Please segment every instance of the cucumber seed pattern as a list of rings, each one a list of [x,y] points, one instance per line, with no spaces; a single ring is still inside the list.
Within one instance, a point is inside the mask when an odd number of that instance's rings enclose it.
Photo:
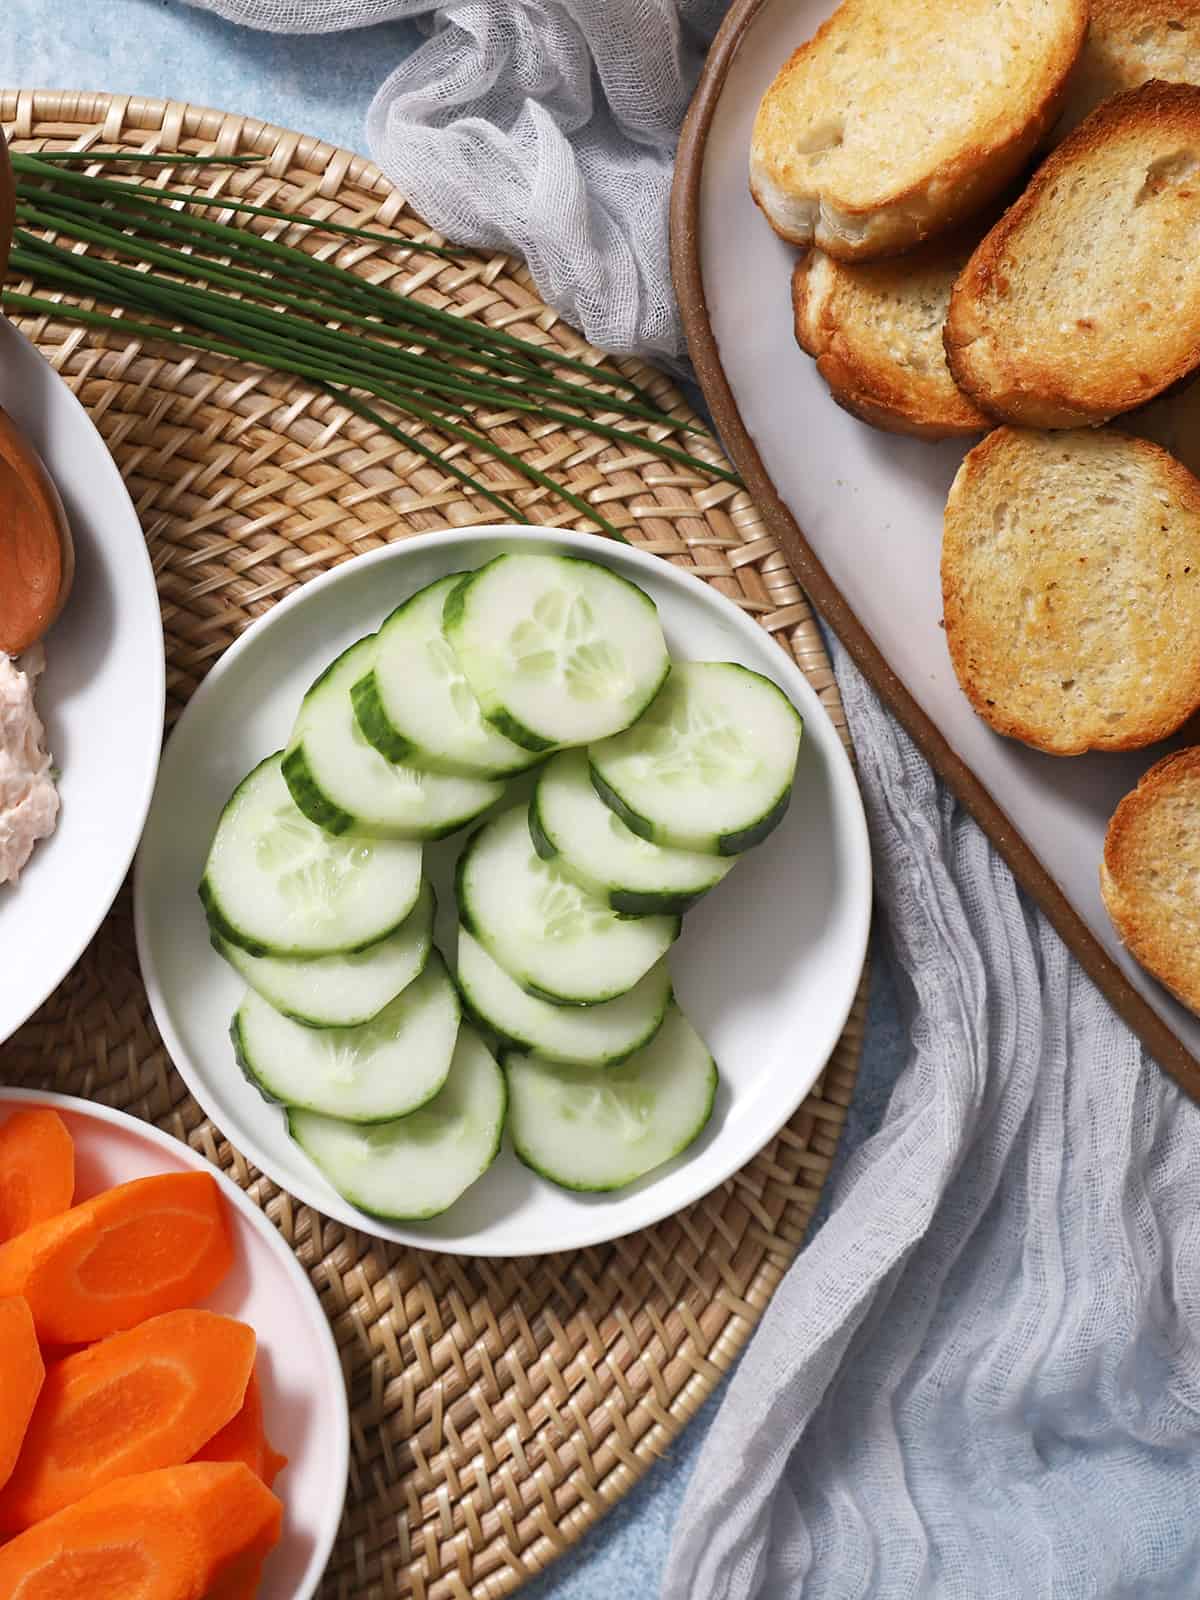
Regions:
[[[354,1085],[358,1074],[357,1070],[363,1063],[364,1050],[359,1045],[350,1043],[340,1035],[340,1030],[330,1029],[321,1031],[321,1041],[327,1060],[326,1072],[329,1082],[338,1086],[348,1088]]]
[[[538,680],[559,679],[574,700],[593,701],[623,698],[630,690],[623,653],[609,640],[599,636],[594,609],[583,593],[562,588],[539,593],[530,616],[515,625],[506,642],[516,676]]]
[[[533,907],[537,914],[537,927],[530,930],[532,935],[554,941],[572,940],[608,932],[612,926],[612,918],[605,908],[563,875],[552,863],[544,861],[531,852],[530,859],[530,874],[538,882],[533,898]]]
[[[373,1056],[394,1039],[402,1020],[395,1001],[373,1020],[349,1030],[335,1028],[319,1030],[317,1037],[327,1057],[327,1073],[330,1082],[348,1088],[356,1084],[360,1077],[369,1074]]]
[[[655,1096],[639,1079],[637,1067],[618,1066],[604,1069],[603,1076],[584,1084],[578,1079],[566,1081],[548,1075],[539,1080],[549,1112],[566,1123],[578,1122],[589,1128],[612,1132],[626,1144],[634,1144],[651,1131]]]
[[[370,1074],[374,1056],[393,1042],[411,1014],[411,1001],[401,994],[369,1022],[360,1022],[357,1027],[328,1027],[318,1030],[317,1039],[325,1052],[329,1081],[348,1088]]]
[[[255,858],[262,872],[275,876],[279,892],[291,910],[321,926],[336,917],[338,900],[355,874],[373,858],[372,844],[359,840],[346,840],[324,833],[289,806],[276,809],[255,843]]]
[[[486,732],[483,716],[477,701],[462,672],[453,649],[443,636],[437,635],[426,642],[427,655],[434,675],[446,682],[449,701],[464,728]]]
[[[761,765],[752,744],[718,707],[680,693],[672,695],[670,678],[666,689],[625,736],[630,740],[634,754],[630,769],[638,780],[648,779],[670,786],[734,787],[755,778]]]

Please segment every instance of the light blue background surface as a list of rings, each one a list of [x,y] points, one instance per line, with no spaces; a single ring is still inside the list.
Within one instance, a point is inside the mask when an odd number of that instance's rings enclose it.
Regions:
[[[176,98],[253,115],[365,152],[364,115],[374,90],[395,64],[421,42],[422,32],[412,24],[388,24],[348,33],[308,38],[276,37],[234,27],[173,0],[0,0],[5,27],[0,38],[0,82],[7,86],[93,90]],[[530,1600],[647,1600],[656,1593],[675,1513],[719,1396],[712,1398],[671,1451],[576,1550],[522,1592]],[[886,968],[875,960],[866,1050],[856,1099],[838,1162],[878,1123],[901,1060],[904,1035]]]

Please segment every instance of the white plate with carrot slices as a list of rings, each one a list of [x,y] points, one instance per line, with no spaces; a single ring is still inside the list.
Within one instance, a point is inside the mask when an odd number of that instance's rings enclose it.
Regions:
[[[224,1600],[308,1600],[317,1590],[337,1533],[348,1468],[349,1424],[343,1377],[331,1331],[304,1273],[268,1220],[229,1180],[180,1142],[118,1111],[59,1095],[0,1089],[0,1435],[0,1595],[21,1594],[25,1585],[50,1600],[87,1593],[92,1600],[189,1600],[214,1593]]]

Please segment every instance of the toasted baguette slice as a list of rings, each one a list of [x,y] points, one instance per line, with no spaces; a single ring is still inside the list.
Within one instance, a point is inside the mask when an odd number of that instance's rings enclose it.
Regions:
[[[1062,114],[1051,135],[1057,144],[1105,99],[1153,80],[1200,84],[1200,0],[1091,0],[1091,17],[1084,47],[1070,78]]]
[[[791,242],[817,245],[843,260],[897,253],[973,214],[1013,179],[1056,118],[1069,72],[1080,50],[1087,22],[1087,0],[956,0],[950,11],[938,0],[846,0],[781,69],[759,106],[751,143],[751,191],[776,231]]]
[[[1033,432],[1005,427],[994,431],[968,453],[952,485],[946,509],[941,567],[946,637],[955,673],[976,711],[997,731],[1056,755],[1143,747],[1172,733],[1200,706],[1200,482],[1161,447],[1116,431]]]
[[[795,267],[792,289],[796,339],[816,363],[836,402],[860,419],[884,430],[933,439],[976,434],[991,427],[991,419],[962,394],[949,374],[941,335],[953,284],[978,238],[977,232],[932,240],[900,259],[846,264],[817,249],[804,253]]]
[[[1118,934],[1132,955],[1190,1009],[1200,1013],[1200,747],[1194,746],[1167,756],[1150,768],[1133,791],[1123,798],[1109,822],[1100,872],[1101,895]]]
[[[1143,404],[1196,368],[1200,356],[1200,86],[1152,83],[1105,101],[1039,168],[1026,191],[982,241],[955,284],[944,334],[950,369],[959,385],[984,409],[1005,420],[1049,429],[1095,424]]]

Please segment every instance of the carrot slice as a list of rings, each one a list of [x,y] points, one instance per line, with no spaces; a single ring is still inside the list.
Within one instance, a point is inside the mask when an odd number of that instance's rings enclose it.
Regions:
[[[233,1262],[232,1235],[218,1187],[208,1172],[157,1175],[120,1185],[56,1217],[42,1221],[0,1246],[0,1296],[19,1294],[28,1299],[41,1342],[57,1344],[87,1343],[134,1326],[147,1318],[204,1300],[219,1283]]]
[[[64,1212],[71,1206],[75,1182],[73,1141],[60,1116],[50,1108],[34,1108],[14,1113],[0,1127],[0,1244],[33,1225]]]
[[[280,1473],[287,1467],[289,1458],[285,1455],[274,1450],[266,1440],[264,1470],[260,1475],[268,1488],[273,1488],[275,1482]]]
[[[89,1600],[192,1600],[204,1592],[197,1587],[198,1555],[194,1538],[164,1514],[165,1495],[153,1500],[146,1492],[147,1481],[156,1474],[121,1480],[102,1489],[0,1547],[0,1592],[9,1600],[76,1600],[85,1594]]]
[[[192,1459],[207,1461],[242,1461],[270,1488],[287,1463],[287,1457],[274,1452],[265,1434],[261,1389],[257,1368],[251,1372],[241,1408],[228,1424],[205,1443]]]
[[[205,1591],[205,1600],[256,1600],[265,1559],[279,1539],[282,1520],[282,1505],[263,1483],[261,1495],[253,1496],[237,1491],[237,1486],[216,1485],[206,1500],[207,1514],[215,1523],[208,1535],[211,1542],[219,1538],[238,1553],[227,1560]],[[269,1521],[263,1517],[263,1504],[272,1500],[279,1509],[274,1519]],[[242,1463],[230,1464],[238,1472],[251,1471]]]
[[[0,1547],[0,1595],[10,1600],[203,1600],[252,1563],[259,1563],[280,1538],[282,1505],[243,1464],[197,1463],[141,1474],[111,1483]]]
[[[287,1464],[287,1457],[275,1452],[265,1434],[261,1390],[256,1366],[248,1383],[242,1407],[238,1414],[193,1457],[194,1461],[239,1461],[246,1465],[271,1489],[278,1474]],[[262,1583],[264,1561],[263,1557],[251,1556],[238,1563],[218,1586],[210,1590],[204,1600],[255,1600]]]
[[[261,1557],[245,1557],[230,1567],[219,1581],[205,1593],[204,1600],[256,1600],[261,1587],[265,1562]]]
[[[46,1374],[32,1317],[26,1302],[20,1298],[0,1299],[0,1489],[9,1480],[16,1463]]]
[[[184,1463],[240,1410],[253,1366],[256,1346],[255,1332],[243,1323],[204,1310],[170,1312],[72,1355],[48,1370],[15,1471],[0,1496],[0,1533],[15,1533],[85,1497],[93,1490],[117,1478]]]

